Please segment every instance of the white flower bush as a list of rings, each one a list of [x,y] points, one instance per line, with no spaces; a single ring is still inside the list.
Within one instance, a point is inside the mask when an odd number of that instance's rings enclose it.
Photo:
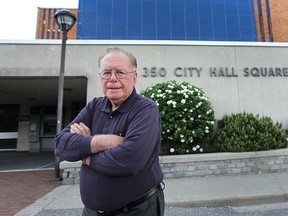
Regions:
[[[187,154],[203,152],[203,147],[200,147],[209,143],[213,130],[215,121],[214,112],[208,99],[202,90],[186,82],[178,83],[175,81],[169,81],[167,82],[159,83],[151,86],[141,92],[142,95],[153,100],[157,103],[161,115],[162,127],[162,148],[161,150],[162,154]]]

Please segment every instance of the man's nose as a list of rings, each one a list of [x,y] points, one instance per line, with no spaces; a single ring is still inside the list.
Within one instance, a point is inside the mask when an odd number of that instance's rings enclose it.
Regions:
[[[110,80],[116,80],[117,78],[116,74],[117,73],[113,72],[111,74]]]

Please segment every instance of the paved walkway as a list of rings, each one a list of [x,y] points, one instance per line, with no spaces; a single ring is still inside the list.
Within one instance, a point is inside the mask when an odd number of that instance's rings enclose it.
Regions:
[[[16,152],[13,151],[9,152],[0,152],[0,216],[10,216],[15,214],[31,204],[60,185],[59,181],[54,181],[54,162],[55,158],[53,152],[31,153],[33,152]]]
[[[39,170],[35,171],[0,172],[0,216],[12,216],[26,207],[32,204],[37,200],[60,185],[59,181],[52,180],[54,176],[54,170]]]
[[[165,196],[166,206],[167,208],[174,207],[215,207],[253,205],[267,203],[288,202],[288,172],[283,172],[281,173],[259,174],[232,176],[216,176],[174,179],[165,179],[166,188],[164,192]],[[63,185],[56,188],[46,195],[37,200],[36,202],[19,212],[16,216],[38,216],[47,215],[51,216],[58,215],[79,215],[83,206],[80,198],[79,189],[79,185]]]

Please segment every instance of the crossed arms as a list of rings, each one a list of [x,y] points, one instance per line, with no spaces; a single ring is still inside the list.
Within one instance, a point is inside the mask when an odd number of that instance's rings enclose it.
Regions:
[[[106,135],[101,135],[93,136],[91,140],[90,145],[91,153],[95,154],[96,153],[115,147],[118,145],[123,144],[124,138],[124,137],[119,136],[111,134],[104,134]],[[84,135],[90,136],[91,134],[91,130],[84,123],[80,122],[79,124],[77,123],[73,123],[70,128],[70,133],[74,133]],[[83,159],[83,163],[89,166],[90,164],[90,156]]]

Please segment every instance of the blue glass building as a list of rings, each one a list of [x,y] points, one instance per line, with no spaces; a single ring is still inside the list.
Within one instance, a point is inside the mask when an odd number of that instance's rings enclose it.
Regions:
[[[89,39],[134,40],[198,40],[221,41],[257,41],[257,34],[253,0],[79,0],[77,35],[77,39]]]

